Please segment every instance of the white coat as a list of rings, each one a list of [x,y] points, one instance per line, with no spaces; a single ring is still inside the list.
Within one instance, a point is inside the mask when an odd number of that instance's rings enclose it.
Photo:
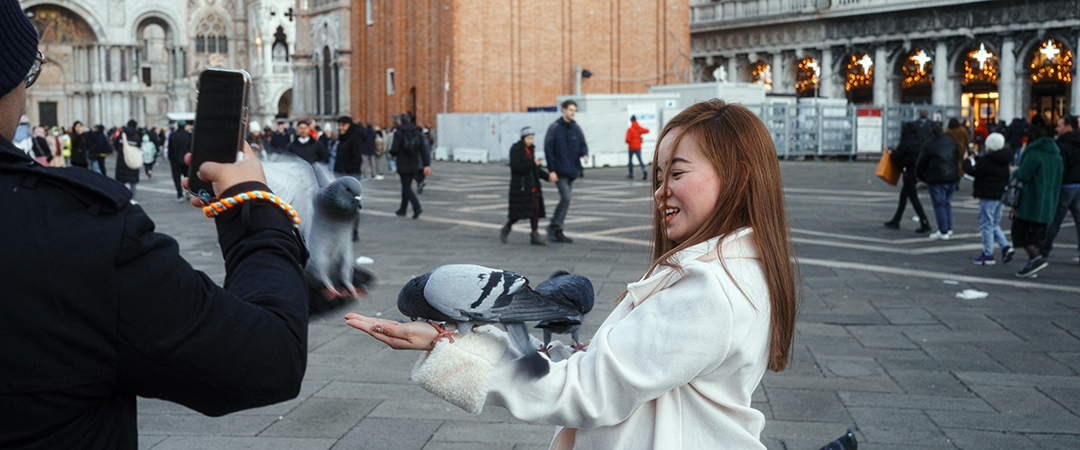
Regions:
[[[759,440],[765,416],[751,407],[751,396],[766,371],[770,339],[770,307],[768,291],[750,229],[742,229],[721,240],[719,236],[676,254],[683,271],[661,266],[652,275],[627,286],[628,294],[601,325],[585,352],[579,352],[562,361],[551,363],[551,373],[536,380],[521,380],[505,332],[492,326],[480,327],[450,343],[444,339],[418,361],[411,378],[426,389],[470,412],[479,413],[485,403],[504,406],[516,417],[526,421],[559,425],[551,449],[702,449],[706,448],[765,449]],[[718,259],[715,246],[721,241],[723,265]]]

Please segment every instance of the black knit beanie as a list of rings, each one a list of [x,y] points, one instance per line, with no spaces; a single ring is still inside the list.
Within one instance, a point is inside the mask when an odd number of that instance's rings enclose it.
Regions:
[[[18,0],[0,0],[0,97],[5,96],[23,82],[35,60],[37,52],[38,38],[37,32],[21,7]]]

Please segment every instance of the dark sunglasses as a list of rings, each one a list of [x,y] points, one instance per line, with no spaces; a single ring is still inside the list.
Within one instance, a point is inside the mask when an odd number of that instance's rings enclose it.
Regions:
[[[37,80],[43,66],[47,61],[42,53],[38,51],[34,62],[25,78],[25,84],[26,88],[30,88]]]

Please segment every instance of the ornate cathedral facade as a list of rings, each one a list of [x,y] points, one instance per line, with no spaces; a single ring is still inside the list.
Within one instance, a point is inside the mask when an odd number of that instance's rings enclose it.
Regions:
[[[165,126],[170,116],[177,117],[194,111],[198,73],[202,68],[213,66],[240,68],[248,71],[253,77],[249,103],[253,120],[265,123],[291,114],[291,92],[293,85],[293,68],[290,59],[296,40],[296,2],[289,0],[185,0],[166,2],[143,0],[26,0],[20,4],[39,32],[39,48],[48,61],[37,84],[28,92],[27,115],[33,124],[70,126],[76,120],[93,125],[116,126],[133,119],[146,126]]]
[[[1080,91],[1071,83],[1080,69],[1072,60],[1080,44],[1080,0],[987,0],[691,0],[691,53],[697,79],[762,83],[775,95],[803,97],[846,98],[850,102],[885,106],[912,103],[970,107],[976,122],[1030,118],[1040,114],[1051,121],[1080,108]]]

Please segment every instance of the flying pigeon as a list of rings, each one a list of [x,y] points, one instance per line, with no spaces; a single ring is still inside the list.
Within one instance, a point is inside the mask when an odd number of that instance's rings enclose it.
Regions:
[[[530,288],[526,278],[516,273],[468,264],[441,266],[406,283],[398,297],[398,309],[412,320],[427,319],[440,330],[440,336],[452,337],[453,332],[445,330],[434,322],[455,322],[458,334],[468,332],[474,325],[484,323],[501,323],[506,327],[512,346],[523,355],[519,361],[526,372],[535,378],[546,375],[550,369],[548,364],[531,344],[525,321],[570,321],[584,314],[580,302],[568,301],[558,288],[562,284],[571,285],[575,282],[552,283],[550,293],[541,293]],[[589,284],[589,302],[591,306],[591,284],[583,277],[579,277]],[[575,292],[581,287],[573,286]]]
[[[585,315],[594,307],[594,291],[591,281],[583,276],[571,274],[565,271],[557,271],[550,278],[536,285],[535,291],[543,295],[559,297],[563,303],[576,305],[580,315],[540,321],[535,327],[542,329],[544,337],[543,341],[545,350],[549,347],[552,334],[571,334],[575,350],[583,350],[586,346],[580,342],[579,335],[580,327]]]
[[[269,187],[296,210],[301,220],[300,229],[309,251],[309,257],[305,269],[309,287],[309,304],[315,312],[336,306],[334,299],[354,297],[358,295],[356,285],[362,286],[373,279],[369,271],[354,266],[353,241],[358,228],[359,214],[361,207],[361,183],[353,177],[345,176],[334,179],[325,165],[309,163],[293,155],[276,153],[268,155],[263,167]]]

